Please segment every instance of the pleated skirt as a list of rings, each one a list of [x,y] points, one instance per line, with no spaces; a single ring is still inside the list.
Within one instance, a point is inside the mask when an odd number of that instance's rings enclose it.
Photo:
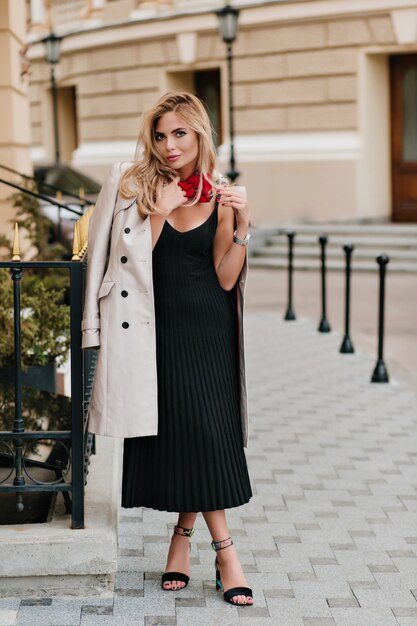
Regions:
[[[239,506],[247,502],[252,494],[243,446],[239,404],[237,328],[233,292],[225,292],[219,285],[212,266],[200,261],[198,280],[177,261],[191,262],[190,245],[184,251],[184,242],[180,240],[175,253],[177,231],[169,232],[165,228],[158,244],[158,257],[154,258],[155,272],[161,271],[155,279],[155,295],[158,391],[158,435],[124,440],[122,507],[142,506],[164,511],[189,512],[209,511]],[[189,277],[183,283],[174,280],[176,270]],[[167,253],[175,255],[175,268],[167,264],[172,260]]]

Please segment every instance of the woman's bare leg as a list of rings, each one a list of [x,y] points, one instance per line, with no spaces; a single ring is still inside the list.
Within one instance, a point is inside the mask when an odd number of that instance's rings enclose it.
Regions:
[[[243,586],[248,587],[248,585],[234,545],[223,549],[216,552],[220,570],[222,583],[225,592],[231,588]],[[203,515],[213,540],[214,541],[220,541],[229,537],[230,535],[226,519],[226,515],[224,510],[215,510],[217,511],[204,512]],[[237,604],[253,604],[253,599],[243,595],[238,595],[231,601]]]
[[[184,573],[185,575],[189,576],[190,570],[189,538],[173,533],[169,550],[165,572],[175,571]],[[189,529],[193,528],[198,513],[180,513],[178,519],[177,525]],[[170,589],[175,590],[180,589],[186,585],[183,581],[168,581],[163,584],[164,589]]]

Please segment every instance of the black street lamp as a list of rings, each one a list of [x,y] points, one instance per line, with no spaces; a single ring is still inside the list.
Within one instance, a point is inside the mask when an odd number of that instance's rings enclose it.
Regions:
[[[222,8],[216,11],[219,21],[219,30],[222,38],[227,47],[228,79],[229,115],[230,143],[230,170],[227,175],[233,183],[238,178],[239,173],[235,168],[234,145],[233,92],[232,87],[233,83],[232,78],[232,45],[235,40],[237,35],[239,10],[228,4]]]
[[[63,37],[57,36],[52,32],[42,40],[45,46],[45,60],[49,63],[51,70],[51,88],[53,107],[54,138],[55,152],[55,162],[59,164],[60,158],[59,133],[58,124],[58,109],[57,92],[55,76],[55,65],[59,63],[60,55],[60,46],[62,38]]]

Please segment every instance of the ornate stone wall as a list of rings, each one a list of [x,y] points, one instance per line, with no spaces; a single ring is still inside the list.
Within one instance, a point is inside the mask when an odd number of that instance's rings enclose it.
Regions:
[[[297,220],[331,218],[390,217],[390,181],[380,186],[377,181],[386,176],[389,162],[388,56],[394,52],[417,50],[417,32],[414,43],[402,44],[396,16],[416,5],[409,0],[330,2],[319,1],[241,4],[239,33],[234,47],[234,89],[237,162],[242,175],[240,182],[257,191],[275,181],[272,191],[258,193],[255,217],[261,222],[293,218]],[[219,153],[220,163],[227,169],[228,138],[227,115],[228,110],[225,47],[218,34],[217,19],[209,2],[146,3],[124,0],[113,0],[95,6],[93,19],[89,2],[83,31],[65,38],[59,72],[59,85],[76,87],[77,120],[79,145],[73,156],[73,162],[102,177],[112,159],[132,158],[141,113],[172,85],[188,84],[193,71],[216,67],[221,70],[223,135]],[[32,47],[31,105],[32,109],[32,141],[37,155],[50,151],[47,109],[45,102],[48,75],[39,44]],[[182,63],[180,35],[194,32],[196,46],[190,62]],[[372,106],[378,106],[382,124],[380,139],[372,127]],[[375,142],[375,168],[370,173],[368,163],[370,142]],[[377,58],[382,62],[378,65],[372,62]]]

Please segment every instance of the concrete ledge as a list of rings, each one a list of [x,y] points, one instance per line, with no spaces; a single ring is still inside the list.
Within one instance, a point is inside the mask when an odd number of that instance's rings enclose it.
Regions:
[[[113,593],[115,574],[105,574],[101,575],[85,575],[77,576],[73,575],[59,576],[37,576],[15,577],[0,580],[0,598],[12,598],[17,597],[21,599],[31,597],[38,598],[56,596],[98,596],[103,597],[107,596],[111,597]]]
[[[122,460],[122,446],[123,440],[97,436],[96,446],[97,454],[91,457],[85,501],[85,529],[73,531],[70,527],[71,517],[65,514],[61,494],[58,498],[58,503],[51,523],[2,526],[0,530],[0,597],[27,596],[44,596],[68,594],[87,595],[105,595],[113,591],[117,562],[117,532]]]

